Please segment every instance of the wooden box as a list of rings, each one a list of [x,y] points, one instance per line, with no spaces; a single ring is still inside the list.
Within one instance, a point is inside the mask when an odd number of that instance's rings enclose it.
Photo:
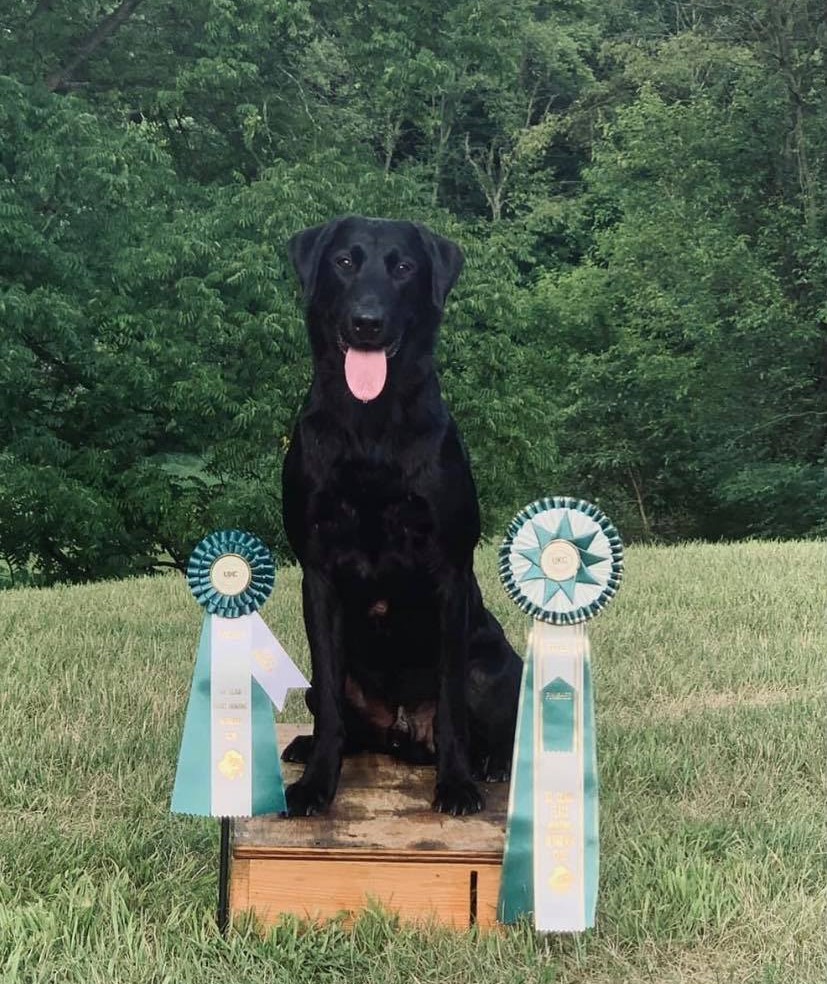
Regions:
[[[484,927],[495,924],[507,808],[508,784],[485,785],[486,809],[474,817],[455,817],[434,813],[430,808],[435,779],[435,768],[406,765],[384,756],[365,754],[345,759],[337,797],[327,815],[308,818],[259,817],[234,822],[230,896],[231,914],[251,910],[263,925],[273,925],[285,912],[309,919],[325,919],[346,913],[350,918],[374,901],[408,921],[438,921],[461,930],[475,924]],[[279,743],[282,750],[296,734],[309,732],[309,727],[279,726]],[[301,774],[301,767],[284,763],[285,782],[290,783]]]

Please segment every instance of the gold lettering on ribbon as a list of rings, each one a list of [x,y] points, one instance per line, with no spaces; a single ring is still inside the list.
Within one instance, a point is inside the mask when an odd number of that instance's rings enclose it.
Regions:
[[[544,846],[548,849],[551,861],[554,866],[547,880],[548,889],[557,895],[570,893],[575,886],[575,877],[570,866],[572,862],[572,852],[577,846],[574,824],[571,819],[571,811],[576,798],[570,791],[556,792],[548,791],[543,795],[544,803],[547,808],[547,819],[544,825]]]
[[[543,640],[543,652],[551,655],[558,655],[569,656],[571,653],[571,648],[569,644],[557,642],[552,640],[549,641]]]
[[[549,805],[557,803],[569,804],[574,802],[574,795],[568,792],[562,792],[546,791],[544,794],[544,802]]]

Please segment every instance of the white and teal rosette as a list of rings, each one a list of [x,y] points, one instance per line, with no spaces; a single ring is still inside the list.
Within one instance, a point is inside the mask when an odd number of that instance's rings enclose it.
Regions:
[[[194,549],[187,568],[187,582],[205,613],[184,726],[171,804],[172,812],[223,817],[244,817],[285,811],[286,807],[272,707],[282,709],[288,689],[309,685],[258,613],[275,585],[275,562],[261,539],[240,530],[223,530],[208,535]]]
[[[566,497],[548,497],[527,505],[512,521],[500,551],[499,572],[507,593],[533,620],[529,636],[518,713],[498,918],[507,924],[529,915],[540,932],[576,932],[594,926],[599,866],[597,766],[590,654],[585,622],[599,614],[617,592],[623,569],[623,549],[619,533],[599,508],[587,501]]]
[[[623,571],[623,546],[617,530],[597,506],[583,500],[566,497],[549,497],[533,502],[520,511],[510,524],[499,554],[499,572],[507,593],[532,618],[557,625],[571,625],[596,616],[616,594]]]

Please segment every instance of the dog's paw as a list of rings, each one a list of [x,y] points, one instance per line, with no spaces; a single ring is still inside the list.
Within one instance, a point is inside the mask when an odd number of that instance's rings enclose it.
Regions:
[[[493,755],[481,758],[472,765],[472,779],[487,783],[506,782],[510,780],[511,770],[511,758]]]
[[[284,750],[281,757],[283,761],[305,764],[308,762],[314,745],[314,738],[310,735],[300,735],[293,739]]]
[[[302,816],[311,816],[325,812],[330,803],[332,796],[325,790],[313,783],[308,783],[300,780],[286,787],[285,793],[287,809],[285,814],[289,817]]]
[[[432,807],[435,812],[447,813],[455,816],[475,814],[484,808],[484,799],[474,783],[469,780],[438,781]]]

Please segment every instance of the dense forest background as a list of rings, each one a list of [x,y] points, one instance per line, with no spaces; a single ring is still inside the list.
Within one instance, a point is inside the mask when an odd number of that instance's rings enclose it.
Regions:
[[[278,475],[291,426],[309,380],[310,361],[285,241],[297,229],[346,212],[418,219],[463,244],[468,264],[448,308],[439,350],[444,390],[471,451],[488,536],[498,536],[515,510],[540,494],[571,493],[600,503],[628,540],[812,536],[827,531],[823,472],[827,409],[823,347],[827,320],[827,24],[822,0],[560,0],[370,0],[108,0],[0,0],[0,581],[86,580],[181,564],[202,534],[225,525],[253,529],[284,555]]]

